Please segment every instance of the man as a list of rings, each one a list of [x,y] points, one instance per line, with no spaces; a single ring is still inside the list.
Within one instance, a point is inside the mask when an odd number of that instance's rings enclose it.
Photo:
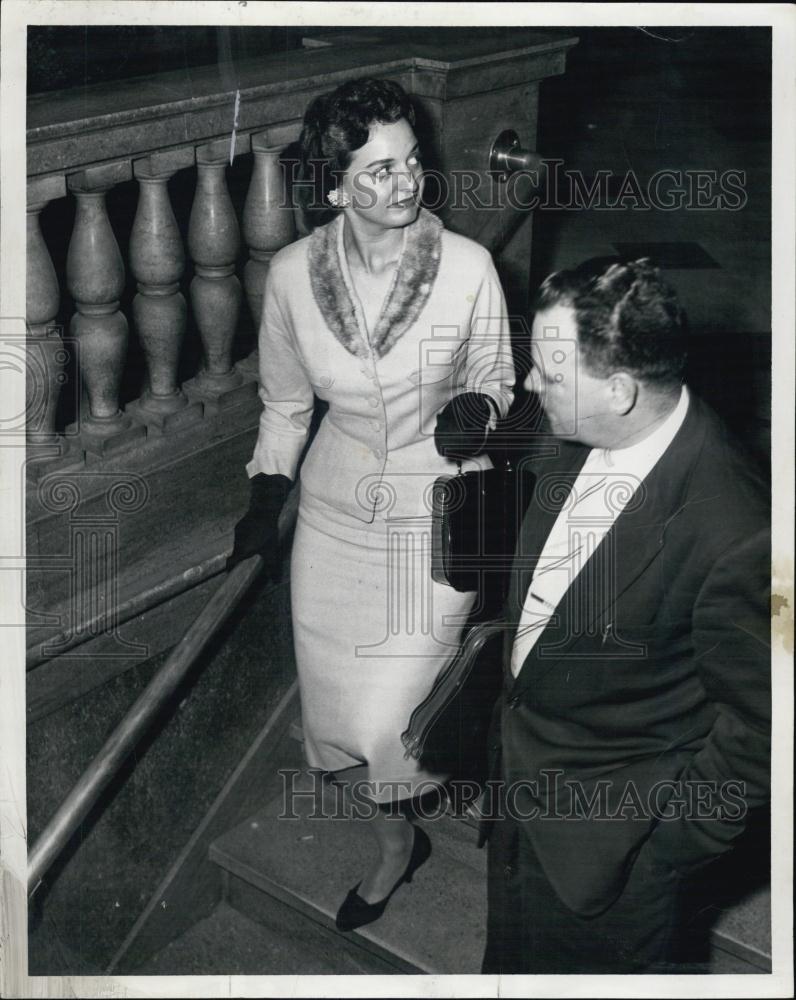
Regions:
[[[489,914],[484,973],[562,973],[683,971],[673,950],[678,911],[690,874],[731,848],[749,808],[767,802],[769,779],[769,610],[770,551],[764,485],[713,412],[684,386],[684,319],[674,294],[647,260],[554,273],[540,289],[532,333],[534,363],[527,387],[538,393],[558,446],[554,457],[536,461],[536,490],[521,530],[507,605],[504,693],[500,703],[501,811],[489,839]]]

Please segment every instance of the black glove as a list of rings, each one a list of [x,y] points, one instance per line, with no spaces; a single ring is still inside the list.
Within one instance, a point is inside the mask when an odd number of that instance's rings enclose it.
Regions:
[[[466,392],[452,398],[440,412],[437,417],[435,432],[435,443],[438,453],[444,457],[456,460],[472,458],[478,455],[484,450],[488,432],[488,425],[492,415],[488,396],[474,392]]]
[[[264,561],[263,574],[273,577],[278,565],[278,518],[291,487],[291,481],[283,475],[258,473],[250,479],[250,502],[248,511],[235,525],[233,550],[227,560],[226,566],[227,572],[241,561],[255,554],[260,554]]]

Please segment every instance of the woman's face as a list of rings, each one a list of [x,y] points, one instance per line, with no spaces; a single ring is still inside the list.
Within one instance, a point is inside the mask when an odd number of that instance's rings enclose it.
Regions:
[[[340,187],[349,202],[345,210],[351,221],[372,232],[406,226],[416,220],[422,188],[422,169],[419,159],[417,138],[405,118],[389,124],[373,123],[367,143],[352,153],[350,164],[343,177]]]

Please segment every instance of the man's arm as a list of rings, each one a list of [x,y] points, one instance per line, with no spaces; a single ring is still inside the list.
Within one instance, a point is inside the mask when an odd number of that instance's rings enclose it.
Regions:
[[[685,789],[697,790],[696,782],[713,783],[718,793],[712,802],[722,804],[721,790],[730,782],[736,783],[732,798],[736,817],[702,816],[691,805],[679,819],[659,821],[651,837],[650,848],[680,872],[695,869],[728,850],[745,825],[745,810],[766,803],[770,793],[770,537],[767,530],[759,530],[743,541],[728,547],[714,564],[698,596],[693,615],[694,654],[696,667],[708,697],[716,707],[717,715],[707,739],[679,777]]]

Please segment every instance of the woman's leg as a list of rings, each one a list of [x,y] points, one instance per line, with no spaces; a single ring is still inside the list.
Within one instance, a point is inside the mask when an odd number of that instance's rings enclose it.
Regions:
[[[378,848],[378,856],[374,864],[365,874],[357,891],[359,896],[368,903],[375,903],[387,896],[406,870],[412,851],[414,840],[414,827],[391,803],[384,806],[379,806],[372,818],[365,820]]]
[[[348,932],[379,919],[395,890],[405,881],[411,881],[413,874],[428,858],[431,852],[431,842],[423,830],[413,825],[402,814],[393,812],[393,806],[401,807],[396,801],[377,806],[366,821],[377,845],[377,856],[360,881],[348,893],[338,911],[335,923],[339,931]]]

